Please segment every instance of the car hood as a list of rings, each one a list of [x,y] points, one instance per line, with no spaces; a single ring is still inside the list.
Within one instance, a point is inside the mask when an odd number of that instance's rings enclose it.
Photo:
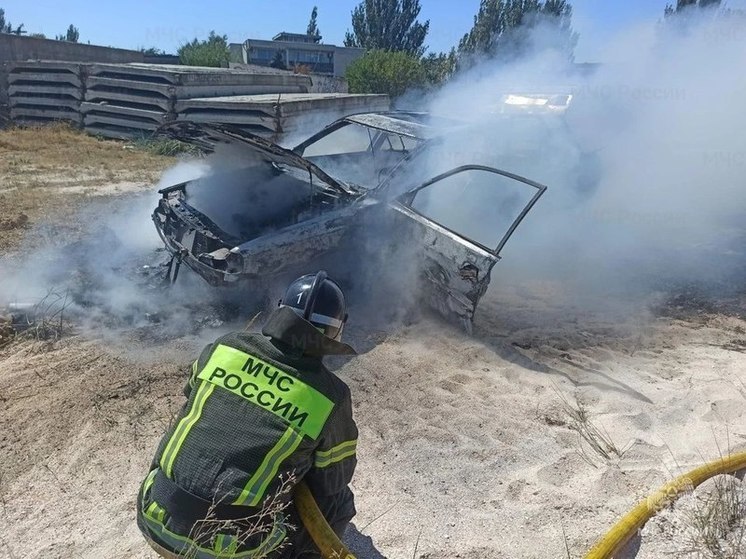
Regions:
[[[156,134],[166,136],[198,147],[203,150],[210,152],[214,151],[218,145],[227,145],[248,148],[266,161],[276,164],[283,164],[305,169],[331,188],[346,197],[357,197],[361,195],[353,186],[333,178],[312,162],[293,152],[259,136],[229,125],[219,124],[202,124],[186,122],[166,123],[157,130]]]

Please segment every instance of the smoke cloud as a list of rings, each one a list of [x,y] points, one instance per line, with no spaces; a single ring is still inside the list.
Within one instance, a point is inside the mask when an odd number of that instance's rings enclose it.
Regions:
[[[100,336],[131,336],[147,338],[153,342],[179,335],[195,333],[203,328],[219,327],[227,319],[237,318],[235,311],[224,311],[221,307],[225,299],[183,266],[178,284],[166,289],[163,282],[168,257],[149,217],[158,200],[157,189],[204,175],[211,170],[210,162],[206,160],[183,161],[164,173],[159,183],[147,194],[94,202],[82,209],[75,219],[84,224],[84,231],[77,240],[49,233],[47,224],[41,224],[29,232],[30,237],[46,239],[40,248],[27,251],[23,261],[0,261],[0,307],[21,303],[26,308],[42,301],[39,306],[46,315],[55,314],[63,307],[65,316],[74,320],[76,326]]]
[[[453,135],[427,162],[434,170],[468,161],[489,164],[547,184],[549,189],[502,252],[505,258],[493,274],[512,282],[527,278],[558,280],[579,298],[590,293],[602,296],[639,295],[684,284],[699,284],[721,290],[743,277],[743,218],[746,202],[743,178],[746,167],[746,114],[741,108],[746,90],[746,75],[740,69],[746,57],[744,20],[734,15],[728,17],[696,9],[682,19],[632,28],[611,41],[598,55],[605,62],[589,74],[586,67],[569,66],[550,49],[508,66],[486,62],[452,82],[429,101],[431,112],[470,123],[462,134]],[[470,211],[463,227],[489,230],[499,222],[497,213],[492,217]],[[484,200],[476,191],[463,194],[465,207],[479,207]],[[536,98],[553,99],[546,105],[536,105]],[[566,111],[559,105],[570,98]]]

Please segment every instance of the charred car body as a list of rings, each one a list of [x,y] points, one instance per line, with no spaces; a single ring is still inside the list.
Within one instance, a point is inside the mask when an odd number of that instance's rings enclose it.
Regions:
[[[240,151],[246,166],[163,188],[152,220],[172,257],[172,275],[182,261],[211,284],[224,285],[247,279],[261,279],[282,274],[293,268],[317,269],[319,260],[334,251],[349,250],[356,240],[364,239],[371,223],[379,224],[376,234],[384,234],[383,243],[407,244],[415,261],[422,295],[441,314],[458,320],[469,330],[476,305],[487,289],[491,271],[507,241],[547,187],[512,173],[481,164],[459,164],[449,169],[442,150],[443,126],[423,113],[396,112],[355,114],[335,122],[291,150],[227,125],[169,124],[163,132],[211,151],[224,144]]]

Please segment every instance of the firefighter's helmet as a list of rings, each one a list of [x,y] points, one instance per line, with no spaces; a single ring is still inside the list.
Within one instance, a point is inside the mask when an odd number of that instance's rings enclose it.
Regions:
[[[327,337],[333,340],[339,340],[347,318],[345,297],[339,285],[328,277],[326,271],[319,271],[318,273],[305,275],[292,282],[287,289],[279,305],[291,308],[297,315],[309,322]]]

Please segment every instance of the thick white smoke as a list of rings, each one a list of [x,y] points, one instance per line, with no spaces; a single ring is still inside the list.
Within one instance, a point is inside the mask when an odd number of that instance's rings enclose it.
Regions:
[[[182,161],[165,172],[152,191],[142,195],[96,201],[81,209],[75,218],[84,230],[78,239],[46,234],[48,224],[42,223],[29,232],[31,237],[45,239],[44,243],[34,242],[36,249],[27,251],[23,260],[0,260],[0,312],[7,305],[33,309],[32,314],[43,313],[47,319],[64,308],[64,315],[74,320],[76,326],[92,332],[96,335],[117,336],[140,327],[165,338],[195,331],[221,323],[218,319],[221,297],[183,266],[179,283],[169,289],[164,286],[165,264],[169,261],[150,217],[158,199],[157,189],[202,176],[212,170],[209,160]]]
[[[746,167],[746,113],[743,109],[746,75],[742,70],[746,54],[746,25],[738,16],[725,17],[712,11],[695,10],[684,21],[654,22],[627,31],[608,44],[598,56],[604,62],[589,75],[575,66],[568,66],[549,50],[509,66],[486,62],[447,85],[431,102],[432,112],[471,123],[464,134],[455,135],[432,160],[434,168],[475,159],[545,183],[550,188],[504,250],[505,261],[495,270],[495,277],[504,274],[558,280],[584,294],[591,288],[603,294],[655,289],[682,283],[718,284],[738,276],[744,267],[743,218],[746,205],[744,174]],[[529,98],[530,94],[571,95],[570,107],[565,112],[505,106],[505,93]],[[492,228],[492,220],[477,217],[480,227]],[[467,206],[480,203],[465,194],[463,203]]]

